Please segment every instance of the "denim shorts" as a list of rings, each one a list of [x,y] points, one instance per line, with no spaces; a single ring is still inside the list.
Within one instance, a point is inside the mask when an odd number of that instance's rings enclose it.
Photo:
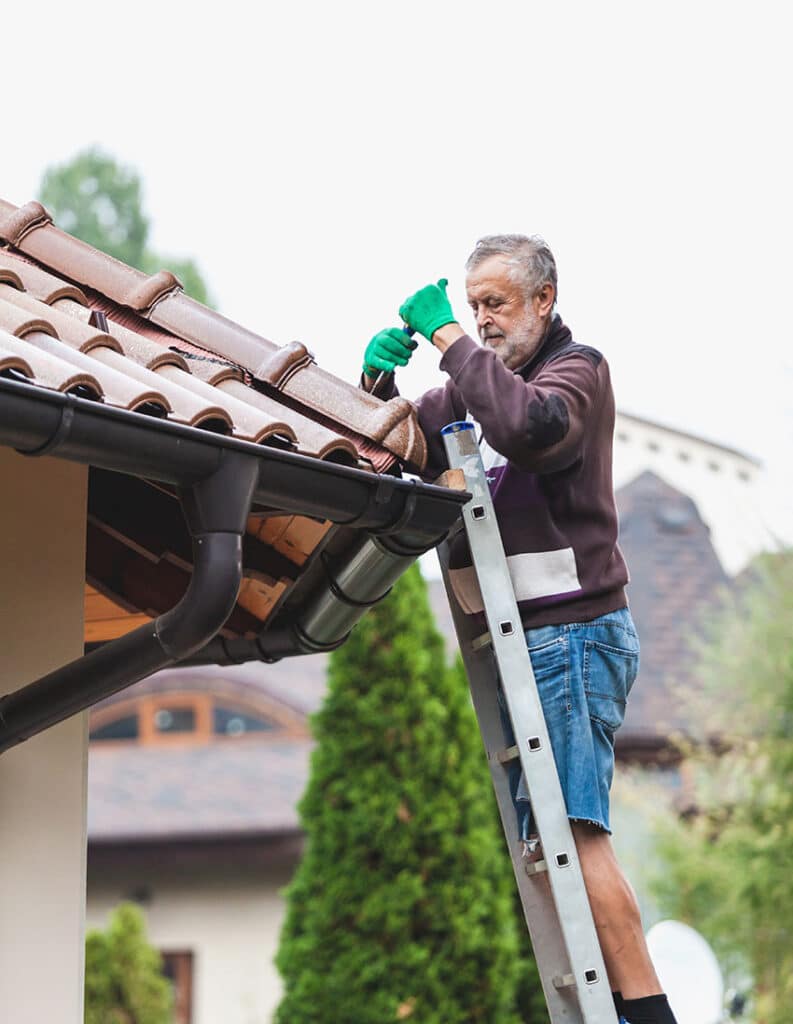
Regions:
[[[548,626],[527,630],[525,635],[569,818],[592,824],[610,834],[609,794],[614,772],[614,737],[624,718],[627,700],[639,667],[639,640],[628,608],[612,612],[587,622]],[[510,786],[518,817],[519,835],[525,840],[537,832],[532,818],[528,790],[518,761],[510,764]],[[507,745],[514,743],[514,736],[506,713],[503,695],[499,686],[499,698]]]

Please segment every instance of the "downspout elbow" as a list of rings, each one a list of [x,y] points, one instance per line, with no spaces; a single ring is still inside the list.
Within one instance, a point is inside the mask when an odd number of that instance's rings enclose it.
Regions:
[[[259,472],[256,459],[226,451],[214,473],[182,494],[182,502],[193,543],[193,571],[187,590],[176,606],[156,619],[0,699],[0,753],[205,646],[219,632],[235,605],[242,577],[242,538]]]
[[[228,532],[205,533],[193,538],[194,565],[188,588],[182,598],[174,608],[158,617],[154,624],[157,641],[172,662],[189,656],[214,638],[233,610],[238,595],[242,577],[242,539],[240,534]]]

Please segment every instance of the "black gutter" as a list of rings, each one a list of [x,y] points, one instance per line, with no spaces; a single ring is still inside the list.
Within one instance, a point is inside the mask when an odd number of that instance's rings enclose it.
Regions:
[[[160,669],[173,664],[205,645],[221,628],[235,605],[242,576],[242,541],[258,471],[256,460],[231,452],[224,452],[217,470],[210,477],[191,486],[181,498],[192,540],[193,572],[186,592],[175,607],[158,618],[0,699],[0,753]]]
[[[399,535],[407,548],[431,547],[442,539],[469,496],[463,492],[357,469],[194,428],[0,377],[0,444],[30,455],[54,455],[67,460],[183,487],[207,478],[218,468],[223,450],[255,457],[260,468],[253,501],[287,512],[320,517],[337,523],[375,531],[385,530]]]
[[[0,699],[0,753],[143,678],[204,648],[217,634],[235,605],[242,574],[242,537],[252,502],[389,535],[388,546],[396,558],[414,556],[440,541],[457,517],[468,494],[354,469],[156,419],[23,383],[0,378],[0,443],[29,456],[50,455],[177,486],[193,542],[193,571],[189,587],[177,606],[155,620]],[[279,649],[258,656],[283,657]]]

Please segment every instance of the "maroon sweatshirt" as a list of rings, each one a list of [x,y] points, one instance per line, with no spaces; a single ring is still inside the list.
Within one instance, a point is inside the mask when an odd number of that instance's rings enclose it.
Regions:
[[[617,544],[618,520],[612,484],[612,449],[615,407],[607,361],[597,350],[574,342],[570,331],[556,315],[539,349],[525,366],[513,372],[492,351],[463,335],[444,354],[439,365],[450,376],[445,385],[428,391],[418,401],[419,419],[430,450],[424,478],[435,479],[447,466],[440,430],[448,423],[468,418],[474,420],[524,627],[585,621],[626,606],[627,567]],[[461,531],[451,548],[450,579],[463,610],[473,615],[483,609],[466,539]]]

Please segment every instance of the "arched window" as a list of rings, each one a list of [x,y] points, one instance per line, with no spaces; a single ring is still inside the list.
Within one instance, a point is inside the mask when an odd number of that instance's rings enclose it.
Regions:
[[[89,737],[91,742],[134,742],[142,745],[197,744],[213,741],[234,741],[249,736],[304,734],[307,730],[300,715],[287,709],[256,706],[256,700],[237,700],[227,694],[221,696],[203,692],[177,692],[152,694],[124,700],[96,709],[91,713]]]

